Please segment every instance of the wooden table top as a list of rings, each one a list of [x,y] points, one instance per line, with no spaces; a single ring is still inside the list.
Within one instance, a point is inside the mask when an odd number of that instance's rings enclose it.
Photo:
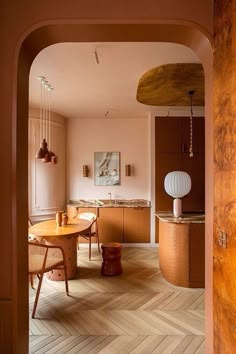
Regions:
[[[91,223],[89,220],[81,219],[75,218],[77,219],[71,219],[69,220],[67,225],[61,226],[60,227],[56,225],[56,220],[54,219],[41,222],[34,225],[29,228],[29,235],[35,237],[40,240],[41,239],[57,239],[63,237],[75,237],[79,235],[81,233],[89,229]]]

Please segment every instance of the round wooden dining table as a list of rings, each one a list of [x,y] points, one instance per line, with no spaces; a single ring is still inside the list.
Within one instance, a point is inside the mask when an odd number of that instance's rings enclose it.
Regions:
[[[47,245],[51,245],[58,246],[62,247],[65,253],[66,262],[67,266],[68,279],[72,279],[75,278],[77,270],[77,237],[82,233],[88,230],[91,224],[89,220],[80,219],[74,218],[76,219],[69,219],[67,225],[61,226],[57,226],[56,220],[49,220],[38,223],[34,225],[29,228],[29,236],[35,238],[40,242],[44,240]],[[64,270],[54,270],[47,273],[47,277],[51,280],[64,280]]]

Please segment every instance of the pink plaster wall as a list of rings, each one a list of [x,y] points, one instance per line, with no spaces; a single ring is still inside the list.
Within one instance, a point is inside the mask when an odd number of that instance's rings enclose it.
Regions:
[[[149,41],[166,41],[184,44],[192,48],[199,56],[203,63],[206,75],[206,116],[208,136],[206,140],[208,147],[206,184],[207,196],[206,206],[208,219],[206,228],[208,252],[207,263],[207,269],[209,284],[207,291],[207,299],[211,298],[211,282],[212,230],[211,223],[213,211],[212,192],[212,129],[211,125],[212,117],[211,96],[212,98],[211,49],[208,33],[212,34],[212,0],[178,0],[148,0],[144,2],[135,0],[128,1],[90,0],[86,1],[70,0],[66,1],[58,0],[52,0],[48,2],[23,0],[19,1],[9,0],[1,4],[0,19],[0,33],[1,45],[0,68],[1,129],[5,133],[1,135],[1,161],[3,168],[0,176],[1,188],[1,216],[4,221],[1,225],[0,276],[2,286],[0,290],[0,328],[5,328],[7,333],[0,331],[1,350],[5,353],[28,353],[27,274],[27,159],[28,75],[31,63],[35,55],[47,45],[65,40],[69,41],[80,40],[88,41],[100,39],[114,41]],[[207,353],[212,353],[212,307],[208,307],[206,315],[208,319],[207,326]],[[29,36],[25,42],[19,55],[20,47],[26,36],[31,33],[33,29],[50,23],[56,26],[45,27]],[[113,23],[117,26],[100,27],[96,24]],[[75,24],[73,28],[64,27],[63,24]],[[80,23],[88,24],[84,27],[76,27]],[[13,346],[9,342],[6,338],[12,338]],[[5,303],[10,310],[5,311]]]
[[[148,128],[148,119],[117,119],[107,118],[105,119],[79,119],[77,120],[69,119],[67,125],[67,184],[68,188],[67,193],[67,199],[109,199],[108,192],[112,192],[112,199],[128,199],[139,198],[148,199],[150,196],[148,185],[150,173],[149,168],[149,161],[150,157],[149,153]],[[121,184],[118,186],[94,186],[94,151],[116,151],[120,152],[120,166]],[[82,174],[82,165],[88,164],[90,172],[88,178],[84,178]],[[132,164],[132,176],[129,177],[125,176],[125,164]]]

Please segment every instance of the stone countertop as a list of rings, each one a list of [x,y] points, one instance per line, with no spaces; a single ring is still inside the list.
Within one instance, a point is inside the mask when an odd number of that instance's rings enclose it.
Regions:
[[[87,207],[104,208],[111,207],[140,208],[150,208],[151,206],[151,202],[147,200],[141,199],[130,199],[132,200],[124,199],[112,199],[111,202],[108,198],[108,200],[85,200],[80,199],[76,200],[70,200],[70,203],[66,206],[81,207]]]
[[[200,214],[196,212],[183,214],[179,217],[177,218],[173,216],[173,213],[169,212],[157,211],[155,214],[155,216],[159,218],[159,220],[166,222],[177,223],[205,223],[205,214],[201,213]]]

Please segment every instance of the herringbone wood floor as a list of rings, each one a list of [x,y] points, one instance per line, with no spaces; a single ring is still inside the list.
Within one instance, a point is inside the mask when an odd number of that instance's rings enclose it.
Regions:
[[[71,353],[109,354],[118,353],[122,354],[131,353],[158,353],[162,354],[179,353],[191,354],[196,353],[204,353],[204,289],[186,289],[173,286],[163,279],[158,267],[158,248],[122,248],[122,258],[123,274],[115,277],[104,277],[100,275],[101,256],[96,249],[92,250],[93,260],[88,262],[88,249],[82,249],[78,251],[78,274],[77,279],[69,281],[70,298],[65,295],[64,282],[55,282],[44,279],[36,315],[37,319],[32,320],[30,310],[30,334],[29,339],[30,353]],[[35,290],[30,290],[30,309],[32,309],[35,294]]]

